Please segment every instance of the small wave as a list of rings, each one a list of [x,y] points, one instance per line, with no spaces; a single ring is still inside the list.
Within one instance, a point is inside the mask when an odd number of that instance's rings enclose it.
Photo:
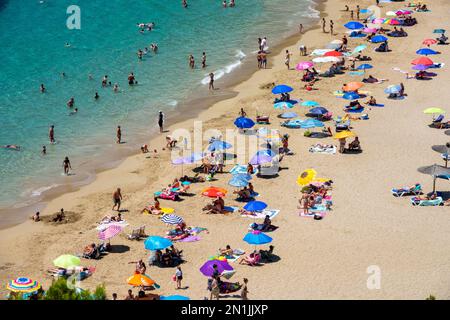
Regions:
[[[170,106],[174,107],[178,105],[178,101],[176,100],[170,100],[167,104]]]
[[[220,79],[221,78],[226,74],[232,73],[231,72],[242,64],[241,60],[240,60],[230,64],[225,67],[214,72],[214,80]],[[210,79],[209,75],[205,75],[205,78],[202,79],[201,82],[203,85],[207,85],[209,83]]]
[[[31,196],[33,197],[37,197],[39,196],[46,191],[47,191],[54,188],[60,186],[57,184],[52,184],[52,185],[39,188],[35,190],[31,191]]]
[[[246,56],[246,55],[243,51],[239,50],[237,50],[237,55],[236,53],[235,57],[241,60],[245,58]]]
[[[320,18],[320,11],[319,11],[315,9],[311,6],[309,6],[308,9],[309,10],[305,12],[300,16],[304,17],[311,18]]]

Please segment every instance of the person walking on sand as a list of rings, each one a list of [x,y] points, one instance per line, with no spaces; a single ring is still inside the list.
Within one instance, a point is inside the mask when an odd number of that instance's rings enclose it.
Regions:
[[[68,157],[66,156],[64,160],[63,161],[64,174],[67,175],[69,174],[69,169],[72,170],[70,161]]]
[[[113,194],[113,200],[114,204],[112,208],[112,210],[115,210],[116,205],[117,207],[117,211],[120,211],[121,201],[122,199],[121,190],[122,189],[118,188],[117,189]]]
[[[159,111],[158,120],[158,124],[160,129],[160,133],[163,133],[164,117],[164,115],[162,111]]]
[[[211,72],[209,75],[210,79],[209,84],[209,90],[215,90],[214,85],[214,73]]]
[[[121,138],[122,134],[121,130],[121,126],[119,126],[117,127],[117,131],[116,133],[117,139],[116,143],[119,144],[121,144]]]
[[[333,35],[333,32],[334,24],[333,20],[330,20],[329,25],[330,23],[330,34]]]
[[[356,8],[357,20],[360,20],[360,7],[358,4]]]
[[[286,65],[288,70],[290,70],[290,58],[292,54],[288,51],[290,50],[286,50],[285,55],[285,65]]]
[[[244,300],[248,300],[248,294],[249,292],[247,287],[248,281],[248,279],[246,278],[243,279],[244,284],[241,291],[241,299]]]
[[[54,125],[51,125],[49,131],[49,139],[51,144],[54,144],[55,143],[54,132]]]
[[[177,286],[176,289],[181,289],[181,282],[183,278],[183,273],[180,266],[179,265],[176,269],[175,274],[176,282]]]
[[[326,21],[324,17],[322,20],[322,29],[323,33],[327,32],[325,31]]]
[[[350,14],[352,21],[354,18],[354,12],[355,11],[351,10]]]
[[[202,68],[206,68],[206,54],[204,51],[202,54],[202,58],[201,62],[202,64]]]

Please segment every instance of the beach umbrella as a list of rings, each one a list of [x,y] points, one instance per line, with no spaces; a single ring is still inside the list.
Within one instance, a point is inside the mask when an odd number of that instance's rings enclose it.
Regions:
[[[437,42],[437,40],[433,39],[426,39],[421,43],[428,46],[431,45],[438,43]]]
[[[353,51],[354,52],[360,52],[367,48],[367,45],[366,45],[362,44],[364,45],[359,45],[356,47],[355,48]]]
[[[418,64],[425,65],[429,66],[434,64],[434,62],[430,59],[426,57],[419,57],[421,58],[417,58],[412,61],[411,64],[418,65]]]
[[[351,137],[354,137],[355,135],[355,133],[351,131],[345,130],[347,131],[342,131],[337,133],[332,137],[335,139],[343,139]]]
[[[436,145],[432,146],[432,150],[433,150],[444,155],[447,155],[447,157],[445,157],[445,166],[447,169],[448,163],[448,157],[450,154],[450,143],[445,144],[447,145]]]
[[[409,15],[413,12],[406,10],[399,10],[394,13],[398,16],[403,15]]]
[[[304,186],[309,184],[309,183],[313,181],[317,174],[317,172],[313,169],[306,169],[298,176],[297,180],[297,184],[301,185],[299,186]]]
[[[214,140],[213,143],[212,141],[208,147],[208,150],[213,152],[214,151],[220,151],[231,148],[232,146],[232,145],[226,142],[218,140]]]
[[[249,118],[243,117],[239,117],[234,121],[234,125],[239,128],[241,129],[245,129],[252,128],[255,124],[255,122]]]
[[[372,20],[372,23],[375,24],[380,24],[384,23],[385,19],[381,18],[376,18]]]
[[[339,39],[336,39],[330,42],[332,44],[343,44],[343,41]]]
[[[314,57],[313,62],[317,63],[321,63],[336,62],[340,61],[341,59],[337,57],[332,56],[329,56],[325,57],[321,57],[315,58]]]
[[[284,85],[278,85],[273,88],[272,91],[273,94],[278,94],[287,93],[292,91],[295,90],[291,87],[283,84]]]
[[[449,136],[450,136],[450,130],[446,130],[444,133]]]
[[[419,172],[424,174],[431,175],[433,178],[433,191],[431,192],[435,193],[436,189],[436,178],[439,176],[446,175],[450,175],[450,168],[448,168],[435,164],[434,165],[417,168]]]
[[[135,274],[127,279],[127,283],[135,287],[141,286],[148,287],[153,286],[155,283],[156,282],[146,275],[145,274],[135,273]]]
[[[343,54],[340,52],[333,50],[335,51],[330,51],[325,53],[324,56],[325,57],[341,57]]]
[[[226,193],[228,192],[226,189],[212,186],[210,187],[208,187],[202,190],[202,195],[205,196],[213,198],[220,197],[225,197]]]
[[[363,87],[364,85],[364,83],[360,82],[348,82],[343,88],[344,91],[355,91]]]
[[[271,162],[273,158],[267,155],[256,154],[250,161],[250,164],[255,165],[259,165]]]
[[[288,102],[286,102],[282,101],[284,102],[279,102],[274,104],[274,108],[277,109],[283,110],[290,109],[294,107],[292,103]]]
[[[260,231],[256,230],[254,230],[246,234],[243,240],[250,244],[255,245],[255,246],[258,245],[266,244],[272,242],[273,239],[264,233]]]
[[[6,289],[13,292],[20,293],[31,293],[36,291],[40,289],[41,288],[41,284],[39,282],[31,280],[32,279],[24,277],[20,277],[13,280],[10,280],[6,286]]]
[[[302,106],[311,107],[319,106],[319,103],[314,101],[308,100],[303,102],[302,102],[301,106],[302,104]]]
[[[221,274],[226,271],[230,271],[234,270],[232,266],[228,264],[228,262],[227,261],[217,260],[209,260],[204,263],[200,269],[200,272],[204,275],[208,277],[212,277],[214,273],[214,266],[218,267],[217,268],[218,273]]]
[[[328,111],[328,110],[322,107],[316,107],[311,109],[310,109],[308,113],[314,115],[323,115],[329,112]]]
[[[281,113],[280,117],[285,119],[289,119],[294,118],[298,116],[295,112],[286,112],[282,114]]]
[[[423,111],[424,114],[445,114],[445,110],[442,109],[437,107],[431,107],[429,108],[428,108],[424,110]]]
[[[395,19],[390,19],[389,22],[390,25],[399,25],[401,24],[399,20]]]
[[[334,50],[339,49],[342,45],[343,44],[339,44],[329,43],[327,46],[327,48],[333,49]]]
[[[150,250],[162,250],[173,245],[172,241],[169,240],[169,239],[158,236],[150,236],[144,241],[144,245],[145,249]]]
[[[401,90],[401,86],[399,85],[391,85],[389,86],[383,91],[387,94],[395,94],[400,92]]]
[[[365,26],[361,23],[356,21],[350,21],[343,25],[346,27],[346,28],[352,30],[361,29]]]
[[[433,33],[438,34],[443,34],[447,31],[446,30],[442,29],[435,29],[433,32]]]
[[[316,119],[307,119],[301,123],[301,128],[306,129],[318,127],[324,127],[324,123]]]
[[[363,65],[359,65],[357,68],[358,70],[362,70],[371,69],[373,68],[373,66],[369,64],[361,64]]]
[[[265,210],[263,209],[267,208],[267,204],[261,201],[250,201],[243,207],[245,210],[253,212]]]
[[[314,49],[311,53],[310,55],[313,56],[323,56],[326,52],[334,50],[332,49]]]
[[[300,70],[299,71],[308,69],[312,67],[313,67],[314,63],[310,61],[302,61],[304,62],[299,62],[296,66],[296,70]]]
[[[388,11],[387,13],[386,11],[386,16],[396,16],[396,12],[392,11]]]
[[[276,154],[273,150],[267,149],[263,149],[265,150],[261,150],[257,151],[256,155],[262,155],[272,157],[276,156]],[[250,178],[251,180],[251,175]]]
[[[169,296],[160,296],[160,300],[190,300],[190,298],[186,296],[176,295],[171,295]]]
[[[177,165],[181,165],[181,170],[183,176],[183,168],[184,164],[191,164],[195,162],[199,161],[205,156],[204,153],[194,153],[188,156],[179,158],[172,160],[172,164]]]
[[[70,267],[79,266],[81,262],[79,258],[73,255],[66,254],[60,256],[54,260],[53,259],[53,264],[57,267],[64,268],[66,269]]]
[[[119,234],[122,230],[122,227],[118,225],[112,225],[110,226],[104,230],[98,233],[98,238],[103,241],[108,240]]]
[[[184,220],[180,216],[173,214],[166,214],[162,216],[161,221],[167,224],[176,225],[181,224]]]
[[[233,176],[228,183],[230,185],[234,187],[241,188],[248,186],[249,182],[248,180],[244,179],[234,176]]]
[[[389,39],[382,35],[377,35],[371,38],[371,40],[372,43],[377,43],[384,42],[388,40]]]
[[[422,48],[418,50],[417,49],[416,54],[423,55],[434,55],[439,53],[431,49],[427,48]]]
[[[364,28],[363,31],[364,33],[373,34],[371,33],[375,33],[379,30],[376,28]]]
[[[421,65],[423,64],[420,64],[412,66],[413,71],[414,70],[423,71],[429,68],[429,66]]]
[[[355,92],[346,92],[345,94],[344,92],[343,98],[347,100],[355,100],[361,98],[361,96]]]

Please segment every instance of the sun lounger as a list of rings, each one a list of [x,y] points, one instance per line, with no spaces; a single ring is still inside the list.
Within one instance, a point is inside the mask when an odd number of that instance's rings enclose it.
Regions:
[[[142,226],[136,229],[133,229],[131,234],[128,235],[128,239],[131,240],[139,240],[142,238],[148,237],[147,236],[145,233],[145,226]]]
[[[412,197],[411,200],[411,204],[414,206],[438,206],[443,204],[443,198],[441,197],[436,197],[436,199],[430,200],[422,200],[416,197]]]
[[[419,184],[414,185],[416,186],[410,187],[405,187],[397,189],[395,188],[391,189],[392,195],[396,197],[401,197],[405,195],[418,195],[422,194],[422,186]]]

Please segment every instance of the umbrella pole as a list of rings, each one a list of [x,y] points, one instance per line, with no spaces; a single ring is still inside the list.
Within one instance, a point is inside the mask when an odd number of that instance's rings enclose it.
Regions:
[[[433,176],[433,194],[435,194],[436,186],[436,176]]]

